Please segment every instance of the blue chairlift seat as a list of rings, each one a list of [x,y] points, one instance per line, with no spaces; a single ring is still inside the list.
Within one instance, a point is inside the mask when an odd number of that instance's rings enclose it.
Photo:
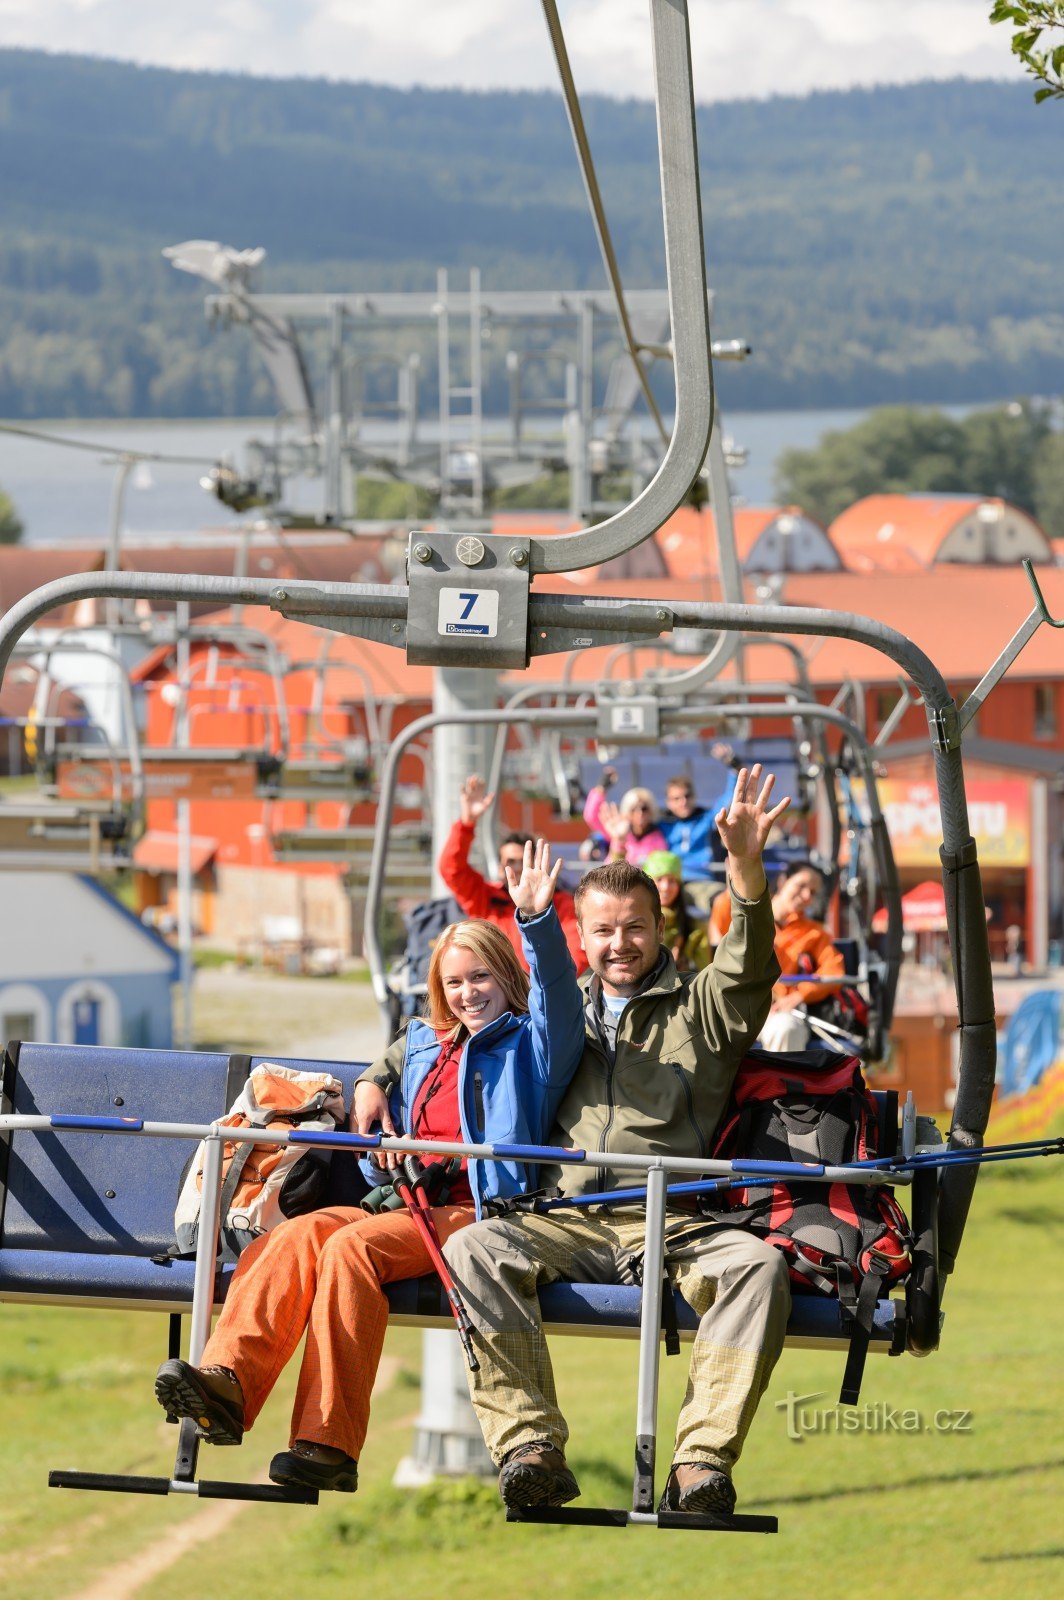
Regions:
[[[154,1262],[173,1244],[173,1212],[183,1169],[194,1147],[192,1141],[101,1133],[17,1130],[0,1142],[0,1300],[187,1313],[193,1300],[193,1261]],[[153,1051],[23,1042],[9,1046],[4,1058],[4,1110],[18,1113],[123,1116],[201,1126],[224,1113],[230,1099],[230,1058],[223,1054]],[[540,1299],[547,1332],[637,1339],[642,1294],[634,1286],[560,1283],[543,1288]],[[786,1342],[797,1347],[845,1349],[848,1341],[836,1299],[795,1295]],[[449,1328],[453,1323],[438,1279],[429,1277],[390,1285],[388,1294],[396,1324]],[[869,1349],[898,1355],[905,1347],[905,1302],[886,1299],[878,1305]],[[356,1204],[366,1188],[353,1156],[337,1151],[332,1164],[328,1204]],[[298,1069],[331,1071],[342,1081],[347,1100],[364,1065],[272,1057]],[[698,1317],[677,1293],[677,1319],[681,1337],[692,1338]],[[226,1264],[218,1275],[219,1300],[223,1298],[234,1269]]]

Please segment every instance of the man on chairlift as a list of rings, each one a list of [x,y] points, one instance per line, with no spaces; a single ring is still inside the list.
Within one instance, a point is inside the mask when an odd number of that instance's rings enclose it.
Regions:
[[[716,804],[706,806],[698,802],[693,780],[683,772],[667,779],[665,790],[666,810],[657,823],[666,840],[667,849],[680,857],[684,881],[689,897],[704,914],[723,886],[722,868],[726,851],[716,829],[716,813],[731,795],[719,795]],[[742,765],[727,745],[715,742],[709,753],[736,773]]]
[[[483,779],[474,773],[464,782],[459,795],[460,813],[445,843],[438,862],[439,875],[466,917],[486,920],[497,925],[510,941],[523,967],[527,968],[521,937],[515,922],[514,905],[506,885],[507,869],[512,866],[519,876],[522,869],[525,843],[533,842],[531,835],[515,832],[505,835],[499,848],[499,880],[494,882],[487,879],[472,866],[469,859],[477,824],[493,802],[494,795],[487,793]],[[586,970],[588,961],[580,940],[572,894],[559,890],[554,897],[555,908],[578,974]]]
[[[681,978],[662,940],[661,906],[654,881],[624,860],[589,871],[575,892],[577,918],[592,976],[584,982],[586,1034],[583,1056],[561,1106],[551,1142],[570,1149],[697,1158],[709,1154],[740,1061],[765,1021],[779,967],[773,949],[774,923],[762,859],[763,845],[789,800],[768,807],[773,777],[741,769],[730,803],[716,817],[725,855],[734,920],[710,968]],[[580,1494],[564,1453],[569,1432],[558,1405],[537,1297],[539,1285],[559,1280],[621,1283],[638,1276],[646,1229],[643,1208],[632,1203],[575,1210],[519,1211],[471,1226],[450,1240],[446,1252],[474,1324],[479,1370],[470,1374],[471,1397],[499,1474],[501,1497],[510,1508],[559,1507]],[[661,1510],[730,1517],[735,1505],[732,1471],[784,1340],[790,1307],[787,1267],[780,1253],[742,1229],[708,1227],[699,1215],[670,1202],[666,1228],[666,1266],[670,1279],[701,1317]],[[572,1196],[624,1187],[629,1175],[598,1167],[569,1165],[541,1169],[542,1181]]]

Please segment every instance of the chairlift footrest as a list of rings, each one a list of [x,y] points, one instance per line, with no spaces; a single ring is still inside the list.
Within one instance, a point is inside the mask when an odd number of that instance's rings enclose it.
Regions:
[[[771,1515],[751,1515],[737,1514],[728,1519],[670,1511],[660,1511],[652,1518],[640,1518],[638,1523],[630,1523],[631,1514],[625,1509],[563,1507],[559,1508],[536,1507],[523,1509],[507,1508],[506,1520],[510,1523],[564,1524],[604,1527],[653,1526],[664,1529],[682,1529],[718,1532],[776,1534],[778,1530],[778,1518]]]
[[[158,1495],[174,1493],[194,1493],[201,1499],[219,1499],[312,1505],[318,1505],[319,1491],[315,1488],[209,1480],[191,1482],[188,1490],[175,1490],[170,1478],[57,1470],[48,1474],[48,1487]]]
[[[51,1470],[48,1475],[48,1487],[159,1495],[167,1495],[170,1491],[170,1480],[166,1477],[137,1476],[58,1470]]]

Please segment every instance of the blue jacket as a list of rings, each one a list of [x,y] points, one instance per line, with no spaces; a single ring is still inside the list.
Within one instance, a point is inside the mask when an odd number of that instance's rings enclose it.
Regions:
[[[684,880],[688,882],[712,879],[724,886],[724,875],[712,871],[712,864],[723,862],[726,854],[714,822],[717,808],[696,807],[688,819],[680,819],[666,812],[656,824],[666,839],[667,848],[679,856],[682,864]]]
[[[463,1143],[546,1143],[561,1101],[584,1050],[584,1002],[562,930],[553,906],[537,920],[518,923],[530,971],[529,1014],[520,1016],[507,1012],[465,1041],[458,1066],[458,1093]],[[407,1127],[410,1108],[442,1048],[433,1027],[416,1017],[401,1038],[362,1076],[385,1089],[397,1131]],[[536,1185],[538,1169],[516,1161],[493,1162],[473,1158],[468,1162],[468,1176],[478,1218],[487,1199],[512,1196]],[[372,1183],[381,1182],[381,1169],[366,1160],[362,1168]]]

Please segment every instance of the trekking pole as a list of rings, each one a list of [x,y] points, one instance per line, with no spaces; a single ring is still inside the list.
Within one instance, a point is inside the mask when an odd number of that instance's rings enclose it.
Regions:
[[[410,1155],[405,1158],[401,1167],[394,1169],[392,1181],[395,1191],[404,1202],[421,1237],[429,1257],[445,1291],[457,1327],[457,1331],[470,1371],[479,1371],[479,1363],[472,1345],[472,1324],[457,1287],[445,1260],[431,1214],[431,1205],[419,1181],[425,1171],[416,1156]]]

